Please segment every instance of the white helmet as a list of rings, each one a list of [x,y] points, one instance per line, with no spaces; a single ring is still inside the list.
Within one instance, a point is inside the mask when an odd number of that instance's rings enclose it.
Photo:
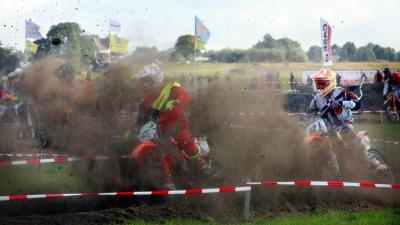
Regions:
[[[156,63],[152,63],[143,67],[138,73],[137,75],[138,79],[144,78],[147,77],[152,77],[155,82],[160,83],[162,82],[164,78],[164,74]]]

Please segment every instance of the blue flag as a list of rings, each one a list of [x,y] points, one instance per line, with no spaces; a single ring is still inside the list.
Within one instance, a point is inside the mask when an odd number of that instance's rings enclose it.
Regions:
[[[39,30],[41,28],[38,25],[32,22],[25,20],[25,38],[32,38],[36,40],[43,38]]]
[[[195,16],[195,36],[199,38],[206,44],[210,36],[210,32],[207,28],[197,16]]]

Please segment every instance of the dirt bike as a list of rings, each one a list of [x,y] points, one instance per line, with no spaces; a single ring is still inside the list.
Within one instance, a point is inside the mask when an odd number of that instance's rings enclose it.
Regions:
[[[190,156],[188,156],[173,137],[161,137],[158,126],[155,122],[150,121],[143,126],[138,137],[141,142],[132,150],[131,155],[136,165],[142,184],[157,188],[168,189],[175,189],[176,187],[187,188],[193,186],[196,180],[203,178],[194,164]],[[211,151],[206,137],[198,137],[193,139],[196,146],[200,152],[201,155],[207,163],[208,168],[211,168]],[[161,181],[168,175],[164,172],[169,170],[175,187],[166,187]]]
[[[339,148],[345,148],[349,146],[345,141],[340,131],[335,128],[323,119],[324,115],[322,112],[320,115],[316,115],[303,124],[305,133],[304,143],[313,147],[322,150],[318,155],[319,159],[313,160],[321,171],[323,179],[340,179],[342,175],[342,166],[339,162],[341,161],[334,150],[334,144],[331,139],[334,138],[344,144]],[[354,140],[363,150],[362,155],[365,156],[365,160],[368,164],[368,177],[375,179],[375,181],[386,183],[395,183],[396,181],[393,171],[389,164],[382,154],[378,150],[371,148],[370,140],[368,136],[368,131],[360,131],[355,134]],[[346,132],[354,132],[349,130]]]
[[[339,178],[341,175],[341,167],[337,155],[333,149],[333,144],[330,139],[334,137],[341,143],[343,148],[351,148],[351,145],[346,142],[341,133],[347,133],[354,138],[351,140],[363,148],[363,154],[368,164],[369,175],[380,182],[396,183],[396,179],[393,171],[385,157],[378,150],[371,148],[370,140],[368,136],[368,131],[360,131],[355,133],[342,122],[336,118],[336,114],[331,106],[327,106],[319,115],[315,115],[306,122],[305,123],[303,117],[301,124],[304,128],[305,132],[305,136],[304,143],[310,145],[320,144],[326,139],[328,148],[326,148],[326,145],[321,148],[325,150],[325,162],[323,159],[321,167],[323,171],[323,176],[327,175],[328,178]],[[360,83],[358,88],[359,88],[360,95],[357,100],[360,101],[363,97],[362,87],[365,79],[363,78]]]
[[[395,122],[399,122],[400,120],[400,110],[399,112],[400,106],[400,99],[392,92],[387,95],[383,105],[386,115],[388,119]]]

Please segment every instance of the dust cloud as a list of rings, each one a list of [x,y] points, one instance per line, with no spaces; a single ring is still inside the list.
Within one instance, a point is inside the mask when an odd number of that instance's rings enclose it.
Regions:
[[[187,111],[193,136],[207,136],[211,147],[215,168],[221,174],[217,182],[204,184],[215,186],[235,186],[242,185],[247,181],[269,181],[318,180],[322,178],[322,168],[327,161],[326,156],[327,145],[322,145],[318,148],[311,148],[303,144],[304,133],[297,120],[283,115],[283,100],[277,95],[256,95],[241,89],[232,89],[222,80],[217,79],[204,88],[192,93],[192,101]],[[72,155],[127,155],[138,142],[134,135],[125,140],[122,135],[127,131],[136,132],[135,121],[139,104],[143,96],[134,75],[144,62],[131,65],[125,62],[111,66],[104,72],[97,74],[85,74],[81,79],[73,79],[73,74],[68,74],[63,61],[53,58],[47,58],[34,63],[26,70],[19,84],[28,100],[35,118],[51,139],[51,148]],[[297,208],[305,202],[309,205],[321,204],[326,204],[334,199],[346,199],[350,196],[357,199],[377,199],[370,197],[369,192],[355,192],[341,189],[325,191],[320,188],[296,188],[289,190],[281,187],[263,188],[255,188],[258,196],[254,204],[258,206],[268,204],[276,207],[283,202]],[[74,167],[74,173],[88,180],[92,189],[102,191],[127,189],[140,186],[135,177],[133,162],[126,160],[124,161],[91,162]],[[341,147],[337,150],[342,158],[354,155],[345,164],[342,176],[349,180],[369,179],[363,175],[367,169],[359,153],[361,149],[354,148],[352,152],[343,153]],[[219,197],[208,199],[217,205],[238,201],[236,197],[226,197],[226,201],[222,201]],[[239,116],[239,112],[253,112],[257,115]]]

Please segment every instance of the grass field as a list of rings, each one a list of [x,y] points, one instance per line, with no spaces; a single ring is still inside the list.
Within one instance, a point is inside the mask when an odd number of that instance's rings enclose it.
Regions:
[[[38,194],[44,191],[48,193],[58,193],[62,190],[64,193],[73,192],[86,191],[85,183],[78,174],[73,175],[72,168],[75,164],[74,163],[65,165],[61,164],[50,164],[38,166],[37,165],[29,166],[21,166],[5,168],[0,168],[0,183],[1,191],[0,195],[17,194],[26,194],[30,193],[34,194]]]
[[[292,71],[299,75],[302,71],[311,70],[318,70],[322,68],[321,64],[317,63],[246,63],[200,63],[195,65],[189,64],[164,64],[160,67],[164,69],[167,76],[176,76],[190,74],[198,74],[207,76],[216,75],[214,74],[228,75],[235,72],[235,70],[243,71],[250,75],[255,75],[256,70],[261,70],[275,72],[280,72],[282,77],[286,77]],[[337,70],[371,70],[382,69],[385,67],[396,69],[400,69],[400,62],[359,62],[357,63],[348,62],[336,63],[330,69]]]
[[[255,76],[260,71],[268,71],[274,74],[279,72],[281,81],[289,81],[290,72],[294,72],[296,80],[301,80],[301,72],[309,70],[318,70],[322,68],[321,63],[199,63],[194,65],[190,64],[178,64],[166,63],[161,66],[167,76],[171,77],[180,76],[185,76],[190,74],[198,76],[212,76],[217,75],[221,77],[226,75],[235,76],[241,80],[248,80]],[[400,62],[344,62],[336,63],[330,68],[334,70],[374,70],[381,69],[388,67],[396,70],[400,70]],[[289,88],[289,84],[284,84],[283,86],[284,90]]]
[[[325,213],[303,214],[293,214],[282,217],[272,218],[265,218],[257,219],[247,222],[231,223],[237,225],[259,225],[263,224],[274,225],[322,225],[320,224],[329,225],[378,225],[394,225],[399,224],[400,218],[400,212],[395,210],[372,210],[370,211],[353,212],[335,211]],[[161,224],[170,225],[174,224],[185,225],[203,225],[207,224],[211,225],[220,223],[212,221],[209,222],[192,220],[176,220],[174,221],[170,221]],[[122,224],[125,225],[156,225],[161,223],[148,222],[144,221],[133,221]]]

